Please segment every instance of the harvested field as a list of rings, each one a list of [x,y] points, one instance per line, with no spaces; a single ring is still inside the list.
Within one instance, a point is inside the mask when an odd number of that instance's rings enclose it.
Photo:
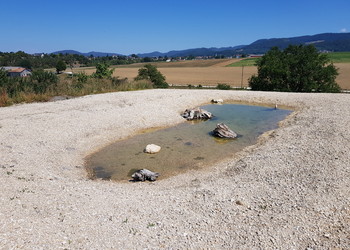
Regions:
[[[188,61],[172,62],[168,63],[164,62],[159,63],[155,63],[161,73],[165,75],[168,83],[175,85],[192,85],[215,86],[219,83],[223,83],[228,84],[234,87],[240,87],[242,79],[242,67],[224,67],[240,59],[218,59],[216,60],[200,60]],[[346,90],[350,90],[350,63],[336,63],[335,65],[339,70],[339,76],[337,77],[337,81],[341,88]],[[138,75],[138,69],[142,67],[144,63],[137,64],[118,66],[114,72],[114,76],[118,76],[121,78],[127,78],[132,79]],[[248,87],[248,80],[252,75],[257,73],[257,68],[253,66],[243,68],[243,87]],[[92,74],[96,70],[90,67],[88,68],[80,68],[74,69],[74,72],[81,72],[83,71],[87,74]]]
[[[200,84],[207,86],[215,86],[219,83],[223,83],[228,84],[232,86],[237,87],[241,86],[242,69],[238,67],[208,67],[206,68],[160,68],[159,70],[165,75],[168,82],[172,84],[179,85],[189,85],[187,84],[196,85]],[[244,87],[248,86],[248,80],[251,75],[257,72],[256,67],[245,67],[243,73],[243,85]]]
[[[339,70],[339,74],[337,78],[337,81],[341,88],[345,90],[350,90],[350,63],[336,63],[335,65]]]
[[[207,60],[189,60],[183,61],[165,62],[161,62],[151,63],[154,65],[158,68],[163,68],[194,67],[223,67],[239,61],[242,59],[209,59]],[[147,63],[137,63],[135,64],[130,65],[126,65],[116,66],[119,68],[128,68],[133,67],[140,68]]]

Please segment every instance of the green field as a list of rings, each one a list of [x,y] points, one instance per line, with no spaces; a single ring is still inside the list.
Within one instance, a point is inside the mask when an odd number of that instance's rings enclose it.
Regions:
[[[327,54],[333,63],[350,63],[350,52],[332,52],[328,54]],[[227,65],[227,67],[233,67],[252,66],[256,66],[256,62],[258,58],[246,58],[234,63]]]
[[[243,59],[237,62],[227,65],[227,67],[235,67],[252,66],[256,66],[256,62],[258,58],[245,58],[247,59]]]
[[[330,59],[331,59],[333,63],[350,63],[350,52],[333,52],[328,54]]]

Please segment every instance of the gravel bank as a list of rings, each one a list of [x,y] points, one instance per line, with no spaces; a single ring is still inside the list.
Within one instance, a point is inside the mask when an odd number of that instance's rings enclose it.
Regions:
[[[307,249],[349,248],[350,241],[350,94],[305,94],[204,90],[147,90],[98,95],[48,103],[39,103],[0,108],[0,248],[45,249],[139,249],[143,248],[190,249],[204,248],[215,249]],[[140,129],[159,126],[167,126],[184,121],[178,114],[188,107],[195,107],[213,98],[230,99],[240,101],[289,105],[298,110],[281,124],[280,128],[264,136],[258,145],[247,148],[233,159],[226,160],[204,171],[195,171],[151,183],[118,183],[88,180],[82,159],[88,154],[114,141],[131,135]]]

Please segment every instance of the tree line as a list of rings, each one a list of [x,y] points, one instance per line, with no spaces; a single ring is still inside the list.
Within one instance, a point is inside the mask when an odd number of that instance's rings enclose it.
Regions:
[[[144,58],[140,58],[134,54],[130,56],[125,56],[121,55],[117,56],[107,56],[101,57],[87,56],[76,54],[37,54],[35,55],[26,53],[22,51],[16,52],[0,52],[0,66],[18,66],[32,70],[36,69],[40,69],[55,68],[59,62],[64,62],[67,66],[67,68],[80,67],[84,67],[95,66],[102,63],[110,65],[122,65],[135,63],[142,62],[152,62],[156,60],[166,60],[166,58],[162,58],[158,59],[148,57]]]

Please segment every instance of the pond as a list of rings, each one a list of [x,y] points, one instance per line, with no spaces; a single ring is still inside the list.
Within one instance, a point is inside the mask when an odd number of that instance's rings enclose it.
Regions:
[[[201,169],[212,164],[228,157],[232,157],[236,153],[246,147],[256,143],[259,136],[268,131],[278,127],[278,122],[282,120],[293,111],[285,109],[277,109],[269,107],[248,105],[230,104],[218,105],[212,104],[200,107],[214,114],[214,118],[204,121],[191,122],[187,121],[176,126],[136,135],[128,139],[118,141],[93,154],[89,155],[86,159],[86,168],[91,174],[91,178],[99,178],[117,181],[127,181],[131,179],[131,174],[137,170],[145,168],[160,173],[159,179],[167,178],[174,175],[193,169]],[[215,128],[217,123],[223,123],[238,134],[238,137],[234,139],[224,139],[213,137],[210,132]],[[161,151],[156,154],[147,154],[143,152],[144,148],[149,144],[155,144],[161,146]]]

